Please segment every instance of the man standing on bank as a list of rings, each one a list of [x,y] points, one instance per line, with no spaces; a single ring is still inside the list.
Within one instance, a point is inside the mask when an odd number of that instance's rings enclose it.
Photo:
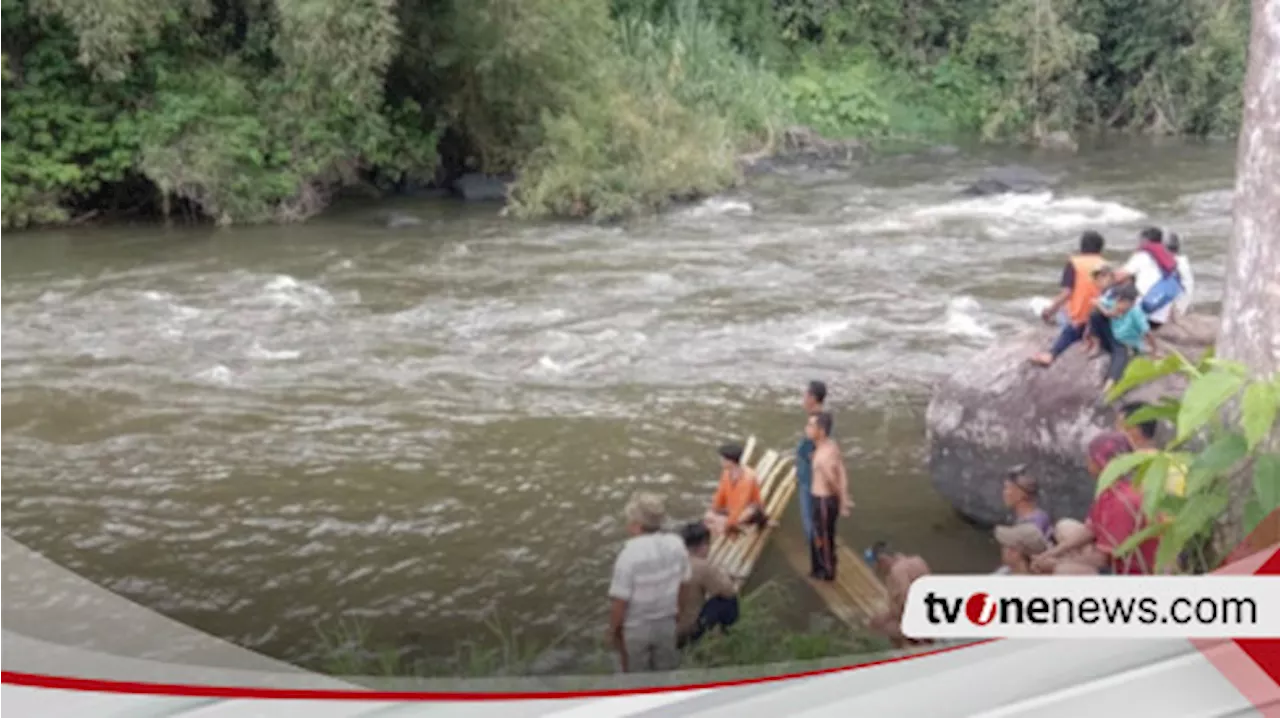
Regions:
[[[806,544],[810,544],[813,539],[813,504],[811,491],[813,475],[813,456],[815,448],[814,442],[808,437],[807,427],[797,448],[795,461],[797,485],[797,495]],[[827,388],[824,382],[815,380],[809,383],[803,398],[803,406],[806,413],[806,425],[810,417],[823,411]]]
[[[848,516],[854,503],[849,499],[847,475],[839,447],[831,437],[833,418],[829,412],[821,412],[810,417],[805,431],[815,446],[813,457],[813,481],[811,489],[813,508],[813,537],[811,541],[811,577],[817,580],[834,581],[836,573],[836,524],[838,516]]]

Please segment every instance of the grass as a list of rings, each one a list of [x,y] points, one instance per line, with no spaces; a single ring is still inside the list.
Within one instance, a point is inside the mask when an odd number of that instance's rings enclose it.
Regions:
[[[538,644],[523,638],[518,627],[504,623],[494,614],[485,620],[481,634],[454,647],[448,655],[422,656],[423,646],[395,647],[375,646],[366,624],[358,621],[342,621],[333,627],[317,628],[324,656],[314,668],[335,676],[383,678],[480,678],[528,676],[539,656],[566,643],[567,633],[548,643]],[[792,593],[781,583],[769,582],[742,596],[740,621],[727,633],[712,633],[686,652],[681,669],[724,669],[823,659],[846,658],[887,650],[890,644],[876,636],[855,633],[828,616],[813,617],[805,630],[794,630],[780,619],[794,602]],[[600,622],[600,642],[578,652],[569,672],[581,676],[596,676],[614,673],[614,654],[603,644],[603,614],[593,617]]]

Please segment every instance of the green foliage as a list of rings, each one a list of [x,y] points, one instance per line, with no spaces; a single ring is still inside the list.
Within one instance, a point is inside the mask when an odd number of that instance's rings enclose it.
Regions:
[[[224,222],[297,220],[312,215],[348,185],[435,177],[440,153],[450,173],[477,170],[518,175],[518,214],[614,217],[661,206],[671,199],[717,191],[737,181],[734,156],[770,145],[778,127],[798,121],[827,134],[881,141],[980,133],[989,140],[1045,139],[1050,133],[1092,127],[1225,135],[1239,125],[1248,3],[1211,0],[1009,0],[852,0],[359,0],[337,4],[320,0],[2,0],[5,20],[3,222],[7,229],[123,210],[182,211]]]
[[[833,72],[810,62],[802,71],[791,78],[787,87],[788,99],[798,120],[824,134],[837,137],[869,137],[885,134],[890,128],[890,118],[884,94],[865,65],[849,65]]]
[[[1276,432],[1277,404],[1280,394],[1280,377],[1250,378],[1244,365],[1217,359],[1210,353],[1194,365],[1176,353],[1157,362],[1145,357],[1134,360],[1107,398],[1115,400],[1133,388],[1176,373],[1186,376],[1189,384],[1180,399],[1170,399],[1131,419],[1173,418],[1176,437],[1163,450],[1126,453],[1110,461],[1098,478],[1099,493],[1126,475],[1143,492],[1143,514],[1152,522],[1147,530],[1122,544],[1117,551],[1123,555],[1153,535],[1160,538],[1156,567],[1162,570],[1174,567],[1180,556],[1190,549],[1197,550],[1208,543],[1208,535],[1230,502],[1228,479],[1239,471],[1252,471],[1253,494],[1246,506],[1244,533],[1249,534],[1264,517],[1280,507],[1280,456],[1267,441]],[[1169,478],[1174,475],[1186,477],[1183,491],[1170,491]],[[1198,443],[1199,449],[1186,448]]]

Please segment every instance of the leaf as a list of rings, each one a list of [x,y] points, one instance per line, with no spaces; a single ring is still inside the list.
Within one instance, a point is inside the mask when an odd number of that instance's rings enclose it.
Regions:
[[[1134,533],[1129,536],[1114,549],[1113,556],[1122,557],[1132,552],[1138,546],[1151,538],[1159,536],[1165,533],[1171,525],[1166,522],[1155,522],[1148,525],[1140,531]]]
[[[1258,502],[1264,518],[1272,512],[1280,508],[1280,455],[1270,453],[1257,456],[1254,463],[1254,495]]]
[[[1176,421],[1181,405],[1179,400],[1165,396],[1158,404],[1148,404],[1125,419],[1128,424],[1135,425],[1154,420],[1166,420],[1172,422]]]
[[[1108,402],[1113,402],[1132,389],[1136,387],[1179,372],[1185,362],[1184,358],[1176,354],[1170,354],[1158,362],[1153,361],[1149,356],[1137,356],[1128,365],[1123,376],[1112,388],[1106,396]]]
[[[1114,457],[1103,470],[1099,476],[1095,495],[1100,494],[1122,477],[1154,460],[1157,455],[1155,452],[1131,452]]]
[[[1223,407],[1236,393],[1244,383],[1244,377],[1224,371],[1215,370],[1193,380],[1183,396],[1177,423],[1177,433],[1175,441],[1181,442],[1191,436],[1221,411]]]
[[[1197,363],[1196,368],[1198,374],[1209,373],[1216,356],[1216,345],[1213,345],[1205,352]]]
[[[1222,490],[1201,496],[1196,501],[1188,502],[1175,515],[1157,551],[1156,562],[1158,569],[1164,569],[1175,564],[1179,554],[1195,538],[1212,527],[1213,523],[1225,510],[1229,501],[1226,491]]]
[[[1255,495],[1246,503],[1244,511],[1244,535],[1248,536],[1253,533],[1263,520],[1267,517],[1268,513],[1263,510],[1258,499]]]
[[[1170,463],[1168,455],[1161,453],[1157,453],[1150,463],[1142,470],[1135,483],[1139,484],[1143,493],[1143,512],[1145,516],[1152,517],[1156,515],[1156,510],[1165,493],[1165,486],[1168,474]]]
[[[1250,451],[1256,447],[1271,431],[1277,416],[1277,411],[1280,406],[1280,399],[1267,382],[1252,382],[1245,388],[1242,399],[1240,422]]]
[[[1188,471],[1186,495],[1199,492],[1212,483],[1214,479],[1223,476],[1249,453],[1244,437],[1237,433],[1230,433],[1218,438],[1196,456]]]

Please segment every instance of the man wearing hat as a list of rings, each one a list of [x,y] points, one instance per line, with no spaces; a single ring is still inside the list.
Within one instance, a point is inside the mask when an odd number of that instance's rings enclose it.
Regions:
[[[677,641],[679,617],[679,599],[683,586],[692,579],[691,563],[683,541],[674,534],[662,531],[666,509],[661,496],[642,492],[634,495],[625,507],[626,527],[630,536],[616,559],[609,591],[611,602],[609,637],[618,654],[622,672],[663,671],[679,668],[680,656]]]
[[[1086,569],[1118,575],[1154,573],[1156,552],[1159,540],[1154,537],[1147,539],[1125,555],[1118,555],[1117,549],[1129,538],[1145,530],[1148,522],[1142,511],[1143,496],[1140,490],[1133,486],[1128,476],[1123,476],[1096,497],[1084,523],[1072,522],[1063,527],[1071,529],[1070,536],[1060,535],[1055,546],[1032,560],[1033,568],[1038,573],[1077,573]],[[1124,435],[1116,432],[1105,432],[1091,439],[1087,448],[1087,464],[1090,474],[1096,479],[1114,458],[1131,450],[1130,443]],[[1059,533],[1066,534],[1061,527]]]
[[[1029,522],[1022,522],[1009,526],[999,526],[994,531],[995,538],[1001,548],[1002,573],[1021,575],[1031,574],[1031,562],[1032,558],[1048,550],[1049,544],[1037,526]]]
[[[704,518],[704,522],[712,533],[718,535],[738,532],[741,526],[753,524],[760,526],[767,524],[758,478],[754,470],[741,464],[741,458],[744,450],[741,445],[727,444],[720,447],[719,452],[721,458],[722,470],[717,490],[713,498],[711,506]]]
[[[1036,527],[1048,542],[1052,537],[1052,522],[1049,514],[1038,506],[1039,489],[1037,480],[1028,473],[1025,466],[1020,465],[1009,469],[1003,485],[1002,498],[1005,506],[1011,510],[1015,523],[1028,523]]]

